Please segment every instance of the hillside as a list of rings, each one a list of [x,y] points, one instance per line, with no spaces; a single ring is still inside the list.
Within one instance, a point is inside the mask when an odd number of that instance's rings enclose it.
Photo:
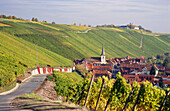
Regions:
[[[1,38],[0,45],[0,74],[0,78],[5,78],[10,80],[6,81],[13,81],[14,76],[18,76],[23,74],[23,70],[28,68],[35,67],[36,64],[42,65],[46,65],[48,64],[54,66],[71,66],[74,59],[81,59],[85,57],[92,56],[99,56],[101,53],[102,43],[105,46],[106,58],[123,57],[127,56],[136,57],[143,56],[147,57],[159,54],[162,54],[170,51],[170,34],[159,34],[161,36],[153,36],[158,34],[143,32],[141,35],[141,32],[134,30],[111,28],[98,27],[98,28],[80,26],[59,24],[54,24],[39,22],[35,22],[23,20],[0,19],[0,40]],[[139,48],[141,41],[143,35],[143,48]],[[0,79],[0,86],[6,80]],[[36,48],[37,46],[38,58],[36,61]],[[11,75],[11,78],[8,76],[6,75]]]
[[[165,53],[163,52],[168,52],[170,49],[170,44],[169,46],[170,40],[170,33],[169,35],[151,36],[152,32],[151,34],[145,33],[142,35],[139,31],[133,30],[126,30],[114,28],[95,28],[79,26],[70,25],[56,24],[44,23],[40,22],[24,21],[18,20],[0,19],[1,24],[8,24],[8,26],[0,27],[0,31],[5,32],[11,35],[18,37],[42,47],[60,55],[71,60],[78,59],[89,56],[99,56],[101,52],[101,48],[103,43],[105,45],[106,55],[107,58],[122,57],[124,57],[128,55],[133,57],[146,56],[146,57]],[[143,48],[141,49],[139,48],[141,41],[142,36],[144,36],[143,43]],[[92,29],[86,33],[84,33],[87,29]]]

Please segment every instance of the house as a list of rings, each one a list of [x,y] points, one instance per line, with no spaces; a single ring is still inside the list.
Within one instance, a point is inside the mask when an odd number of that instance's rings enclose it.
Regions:
[[[139,27],[137,26],[134,27],[135,30],[139,30]]]
[[[128,75],[123,75],[123,76],[128,82],[133,81],[131,83],[134,81],[139,81],[137,82],[141,81],[141,80],[137,74],[126,74]]]
[[[118,28],[125,29],[130,29],[130,27],[128,26],[121,26]]]
[[[165,86],[169,86],[167,85],[170,84],[170,77],[166,76],[162,76],[162,77],[164,81]]]
[[[113,74],[109,71],[105,70],[93,70],[92,74],[93,73],[94,76],[95,74],[95,80],[96,80],[100,77],[104,76],[109,78],[110,79],[112,75]]]

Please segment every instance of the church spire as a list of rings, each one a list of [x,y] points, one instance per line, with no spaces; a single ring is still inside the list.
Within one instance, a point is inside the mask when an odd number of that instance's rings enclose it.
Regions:
[[[104,44],[103,44],[101,56],[105,56],[104,48]]]
[[[104,48],[104,44],[102,48],[101,59],[101,64],[106,64],[105,55]]]

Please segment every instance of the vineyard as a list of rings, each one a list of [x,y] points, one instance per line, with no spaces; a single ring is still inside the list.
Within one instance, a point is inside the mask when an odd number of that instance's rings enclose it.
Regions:
[[[115,28],[99,27],[92,27],[71,25],[61,24],[55,24],[18,19],[6,19],[0,18],[0,79],[0,87],[10,84],[15,81],[15,78],[23,74],[26,69],[35,67],[37,64],[41,66],[51,65],[52,66],[72,66],[72,61],[76,59],[81,59],[87,57],[96,57],[100,55],[101,51],[102,44],[106,45],[105,46],[106,52],[106,58],[124,57],[127,56],[136,57],[143,56],[147,57],[159,54],[162,54],[170,50],[170,34],[160,34],[160,36],[154,36],[154,33],[150,33],[142,32],[146,35],[142,35],[139,31],[133,30],[127,30]],[[143,43],[143,48],[139,50],[140,42],[142,36],[144,36]],[[77,33],[80,32],[85,32],[86,30],[90,30],[86,33]]]
[[[58,96],[62,96],[67,102],[71,102],[77,104],[81,106],[85,106],[89,109],[91,110],[104,111],[104,110],[111,111],[115,110],[116,111],[125,111],[123,110],[129,111],[133,110],[138,111],[156,111],[161,109],[166,93],[164,90],[158,88],[151,83],[147,81],[140,85],[136,82],[134,82],[132,86],[126,82],[126,80],[119,74],[117,74],[117,80],[111,79],[110,80],[106,77],[99,78],[96,82],[94,82],[87,78],[81,81],[78,81],[79,79],[74,80],[66,75],[56,72],[53,76],[55,80],[56,84],[55,88],[58,95]],[[170,107],[170,95],[169,95],[163,108],[164,111],[166,111],[170,110],[169,105]],[[91,83],[91,88],[90,86]]]
[[[16,37],[0,31],[0,87],[3,87],[12,83],[15,82],[15,78],[20,76],[24,74],[24,70],[25,72],[28,68],[32,68],[36,66],[36,64],[41,65],[45,65],[43,66],[50,65],[54,67],[57,66],[62,66],[71,65],[72,63],[73,62],[55,53],[41,47],[35,45],[22,39],[20,39]],[[38,51],[37,55],[38,55],[37,61],[36,58],[36,47]],[[1,88],[0,91],[1,93]]]
[[[119,57],[123,57],[127,56],[136,57],[143,56],[147,57],[159,54],[162,54],[169,51],[170,50],[169,39],[170,35],[168,34],[160,34],[160,36],[154,36],[155,34],[153,33],[148,33],[152,35],[154,35],[153,36],[147,35],[142,35],[139,31],[135,30],[126,30],[114,28],[100,27],[88,27],[72,25],[58,24],[54,24],[41,22],[37,22],[20,20],[0,19],[0,23],[4,25],[0,25],[0,31],[4,32],[16,37],[21,38],[31,43],[36,44],[41,47],[49,50],[63,57],[73,61],[75,59],[81,59],[84,57],[88,57],[99,56],[101,52],[101,47],[103,43],[105,45],[106,53],[106,57],[108,58]],[[143,42],[143,50],[139,49],[141,37],[144,36]],[[79,32],[84,32],[90,29],[92,29],[86,33],[76,33]]]

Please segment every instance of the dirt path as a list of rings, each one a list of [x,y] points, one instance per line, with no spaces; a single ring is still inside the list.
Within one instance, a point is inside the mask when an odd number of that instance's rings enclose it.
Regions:
[[[87,29],[86,31],[82,32],[75,32],[78,33],[87,33],[92,29]]]
[[[142,48],[143,46],[143,37],[144,39],[143,35],[142,35],[140,47],[139,45],[139,48]],[[142,30],[141,33],[142,34]]]

